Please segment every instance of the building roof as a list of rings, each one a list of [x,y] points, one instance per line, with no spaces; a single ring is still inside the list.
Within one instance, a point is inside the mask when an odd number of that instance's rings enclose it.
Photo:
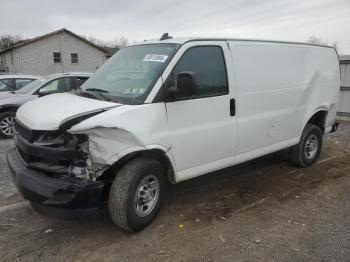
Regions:
[[[119,51],[120,48],[116,47],[115,48],[109,47],[102,47],[102,48],[106,54],[106,57],[110,57],[114,55],[117,51]]]
[[[349,64],[350,62],[350,55],[342,55],[338,57],[340,58],[339,59],[340,63],[345,64]]]
[[[101,47],[76,34],[65,28],[62,28],[62,29],[46,34],[30,39],[19,42],[16,44],[5,49],[0,51],[0,54],[3,54],[20,47],[26,45],[27,45],[36,41],[41,40],[45,38],[50,37],[59,33],[65,32],[81,40],[105,53],[106,53],[104,49]]]

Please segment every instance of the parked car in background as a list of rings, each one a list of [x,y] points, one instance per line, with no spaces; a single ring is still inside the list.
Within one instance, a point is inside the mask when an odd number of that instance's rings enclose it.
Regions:
[[[59,73],[54,75],[44,76],[39,78],[18,90],[14,91],[2,92],[0,94],[0,136],[4,138],[11,138],[13,135],[13,127],[15,115],[18,108],[27,101],[43,96],[51,94],[69,92],[78,88],[93,74],[91,73]]]
[[[0,75],[0,92],[13,91],[18,90],[26,85],[39,78],[38,76],[28,75],[19,75],[13,74],[15,75]]]

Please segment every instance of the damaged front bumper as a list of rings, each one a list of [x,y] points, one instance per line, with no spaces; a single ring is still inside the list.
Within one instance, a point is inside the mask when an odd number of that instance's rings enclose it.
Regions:
[[[97,209],[101,202],[105,186],[102,181],[98,181],[88,180],[67,175],[55,176],[50,176],[43,172],[30,168],[21,157],[16,148],[8,150],[7,156],[7,160],[13,180],[17,187],[25,199],[31,201],[36,209],[42,209],[42,207],[52,208],[57,208],[71,210]]]

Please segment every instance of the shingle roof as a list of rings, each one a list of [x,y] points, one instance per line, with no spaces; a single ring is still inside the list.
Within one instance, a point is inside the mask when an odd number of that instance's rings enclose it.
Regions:
[[[98,46],[84,38],[76,34],[65,28],[62,28],[62,29],[46,34],[30,39],[23,41],[20,42],[12,46],[0,51],[0,54],[3,54],[22,46],[26,45],[45,38],[48,37],[52,36],[59,33],[65,32],[81,40],[105,53],[106,53],[104,49],[102,47]]]

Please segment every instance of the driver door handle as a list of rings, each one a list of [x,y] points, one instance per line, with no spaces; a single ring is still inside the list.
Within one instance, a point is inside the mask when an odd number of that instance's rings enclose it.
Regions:
[[[236,111],[235,104],[235,99],[231,98],[233,99],[230,99],[230,114],[231,116],[235,116]]]

